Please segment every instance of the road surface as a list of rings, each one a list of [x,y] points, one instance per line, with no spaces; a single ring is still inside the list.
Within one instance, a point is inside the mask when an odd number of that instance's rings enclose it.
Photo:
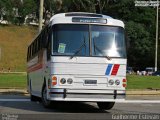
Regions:
[[[138,116],[138,119],[149,118],[160,119],[160,101],[158,96],[152,96],[154,97],[149,96],[141,97],[130,97],[125,101],[127,102],[120,102],[116,103],[113,109],[107,111],[99,110],[96,104],[97,103],[87,103],[89,102],[84,103],[70,102],[72,103],[64,102],[59,104],[59,105],[49,109],[44,108],[42,104],[39,102],[31,102],[29,98],[29,96],[17,95],[0,95],[0,114],[1,112],[0,120],[29,120],[48,120],[46,119],[52,120],[50,119],[57,120],[55,119],[62,120],[101,120],[114,119],[118,119],[118,117],[124,117],[122,118],[129,117],[127,118],[133,119]],[[4,119],[8,117],[10,119]],[[133,114],[135,116],[130,116]],[[139,116],[141,115],[146,115],[144,116]],[[152,115],[150,116],[145,116],[147,115]],[[127,116],[122,116],[122,115],[126,115]]]

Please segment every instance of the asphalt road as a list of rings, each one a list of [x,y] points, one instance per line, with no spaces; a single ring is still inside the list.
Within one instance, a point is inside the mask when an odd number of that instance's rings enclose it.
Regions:
[[[150,117],[160,119],[160,101],[154,104],[153,100],[157,100],[158,101],[159,97],[155,96],[151,97],[151,96],[140,97],[142,96],[136,97],[128,97],[128,99],[135,99],[132,101],[133,100],[127,100],[133,102],[129,103],[131,102],[120,103],[116,103],[114,107],[110,110],[107,111],[99,110],[96,104],[97,103],[90,103],[64,102],[59,104],[55,107],[48,109],[44,108],[42,104],[39,102],[32,102],[29,100],[29,96],[15,95],[0,95],[0,114],[1,112],[0,120],[31,120],[45,120],[49,119],[58,120],[99,120],[114,119],[119,119],[117,118],[121,116],[119,115],[125,115],[129,117],[133,117],[129,115],[133,114],[140,119],[143,119],[143,116],[138,116],[141,115],[147,115],[151,114],[153,116],[146,116],[150,118]],[[136,99],[141,99],[142,101],[140,101],[134,104],[134,100],[138,100]],[[143,100],[147,100],[149,101],[145,103],[143,103]],[[10,119],[5,119],[5,118],[9,118]],[[150,103],[148,102],[153,101]]]

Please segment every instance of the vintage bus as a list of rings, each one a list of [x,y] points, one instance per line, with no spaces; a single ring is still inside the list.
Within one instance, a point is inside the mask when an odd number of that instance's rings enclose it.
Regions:
[[[27,72],[28,90],[30,94],[32,101],[39,97],[42,99],[42,102],[45,107],[50,107],[52,103],[54,103],[57,101],[68,101],[91,102],[96,102],[100,109],[111,109],[116,101],[125,99],[126,75],[126,54],[124,24],[122,21],[113,18],[108,16],[99,14],[92,13],[74,12],[69,13],[62,13],[54,15],[50,20],[48,24],[43,29],[39,34],[28,47],[27,62]]]

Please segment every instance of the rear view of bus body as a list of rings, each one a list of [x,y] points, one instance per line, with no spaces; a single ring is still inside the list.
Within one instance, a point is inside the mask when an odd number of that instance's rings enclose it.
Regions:
[[[37,97],[41,97],[43,103],[45,107],[49,107],[54,101],[80,101],[97,102],[100,109],[111,109],[113,106],[116,100],[125,100],[126,74],[126,54],[124,29],[124,25],[122,21],[114,19],[108,16],[98,14],[88,13],[62,13],[53,16],[50,20],[49,24],[45,27],[28,48],[27,62],[28,78],[28,90],[31,95],[31,100],[35,100]]]

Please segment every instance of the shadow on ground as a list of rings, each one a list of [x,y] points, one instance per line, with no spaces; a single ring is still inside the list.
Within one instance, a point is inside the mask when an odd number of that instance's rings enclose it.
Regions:
[[[54,102],[54,104],[50,107],[52,108],[44,108],[41,102],[41,101],[32,102],[30,101],[20,101],[22,102],[14,101],[1,101],[0,104],[0,111],[4,111],[2,110],[3,108],[12,109],[14,113],[14,109],[18,112],[23,113],[27,112],[28,110],[31,114],[31,112],[36,113],[53,113],[51,112],[58,113],[90,113],[108,113],[107,111],[101,110],[95,105],[95,103],[91,104],[93,103],[77,102]],[[12,98],[29,99],[29,96],[25,96],[9,95],[1,95],[0,97],[3,98],[7,99],[7,98],[11,99]]]

